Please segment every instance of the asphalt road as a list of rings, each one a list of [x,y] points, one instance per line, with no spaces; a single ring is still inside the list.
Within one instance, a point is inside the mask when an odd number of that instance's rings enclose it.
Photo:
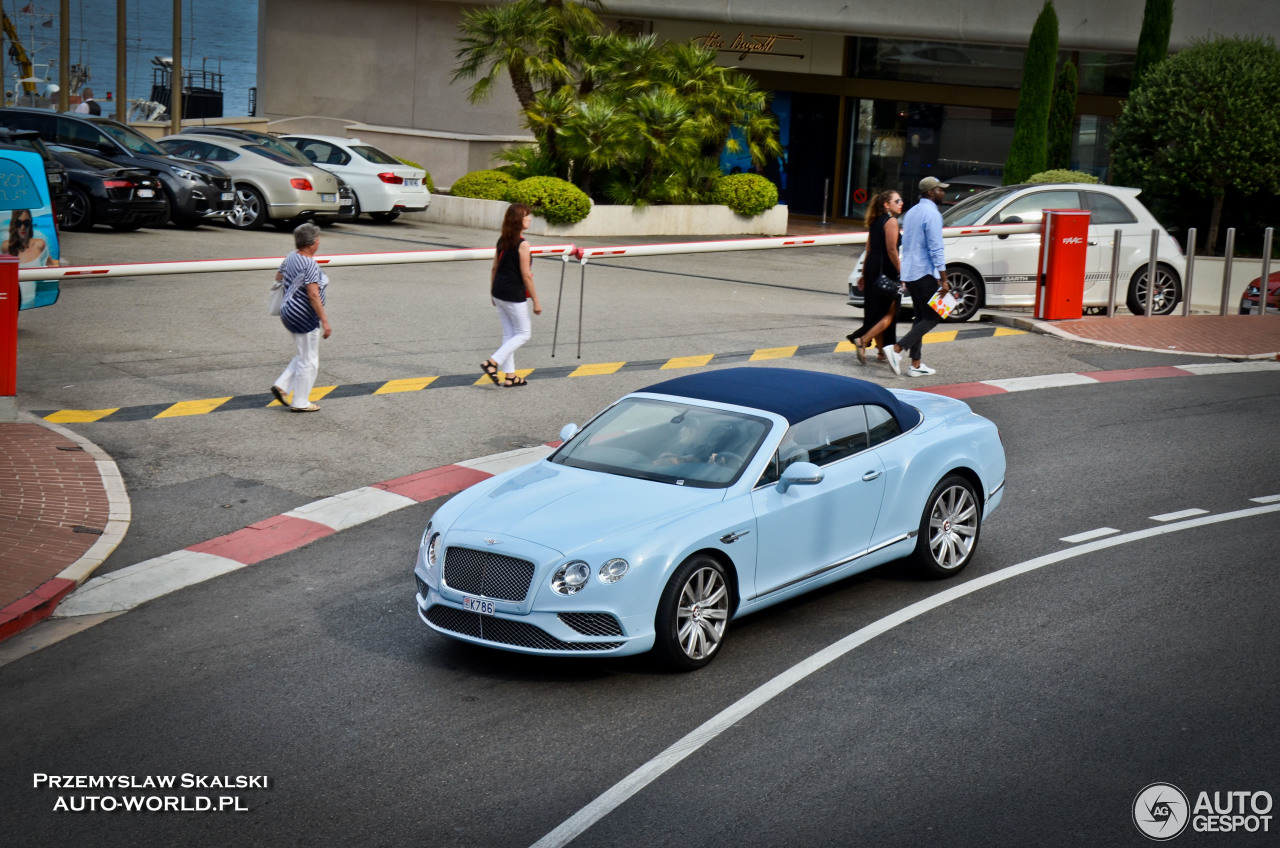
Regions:
[[[576,845],[1141,845],[1131,806],[1143,786],[1165,780],[1187,791],[1280,791],[1275,775],[1278,674],[1272,600],[1280,588],[1271,545],[1276,512],[1231,517],[1280,492],[1276,449],[1266,440],[1280,411],[1280,375],[1265,373],[1104,384],[977,398],[970,405],[999,424],[1009,459],[1008,494],[985,529],[979,555],[959,579],[937,584],[886,566],[733,624],[721,657],[697,674],[664,674],[644,659],[550,661],[473,648],[434,635],[415,617],[411,568],[419,533],[436,504],[423,504],[150,603],[0,669],[0,772],[7,844],[531,846],[704,723],[819,651],[917,602],[1058,551],[1081,551],[934,608],[843,654],[726,726],[577,836]],[[470,387],[329,403],[313,417],[254,410],[182,419],[74,426],[116,456],[135,503],[135,527],[117,555],[124,565],[364,483],[552,437],[561,424],[656,378],[634,372],[536,384],[521,394]],[[87,408],[261,391],[283,364],[286,341],[257,314],[265,281],[206,277],[162,285],[124,281],[69,291],[48,316],[23,324],[19,407]],[[761,258],[655,271],[600,271],[614,325],[588,340],[584,361],[612,361],[819,342],[849,331],[835,259],[794,254],[776,274]],[[496,339],[491,315],[472,303],[482,272],[418,287],[402,268],[364,279],[352,292],[398,292],[413,308],[351,298],[344,327],[384,339],[413,313],[429,330],[398,336],[402,360],[368,340],[322,349],[322,366],[355,380],[466,372]],[[941,344],[927,353],[943,383],[1188,360],[1106,352],[1038,336]],[[268,788],[121,791],[36,788],[34,775],[268,776]],[[232,796],[247,812],[60,812],[89,796]],[[1183,833],[1177,845],[1261,845],[1275,841],[1272,835]],[[843,354],[776,363],[864,373]],[[1060,541],[1103,526],[1120,531],[1112,548]],[[544,338],[536,336],[529,367],[551,361]],[[398,229],[366,227],[345,238],[359,242]],[[455,316],[432,310],[432,299],[449,300]],[[106,330],[73,330],[96,316]]]

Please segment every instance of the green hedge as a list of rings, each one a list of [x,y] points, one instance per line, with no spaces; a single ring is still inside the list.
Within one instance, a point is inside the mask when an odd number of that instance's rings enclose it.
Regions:
[[[1101,181],[1095,176],[1086,172],[1071,170],[1056,169],[1037,173],[1029,177],[1025,182],[1033,184],[1052,183],[1083,183],[1096,184]]]
[[[761,214],[776,205],[778,201],[777,187],[765,177],[755,174],[742,173],[716,178],[710,199],[715,203],[726,206],[739,214],[751,217]]]
[[[535,214],[554,224],[571,224],[583,220],[591,212],[591,201],[585,193],[569,182],[553,177],[540,176],[528,178],[518,182],[509,189],[504,199],[514,203],[523,203],[532,208]]]
[[[517,182],[513,177],[501,171],[493,170],[481,170],[468,173],[454,182],[451,188],[452,196],[501,201],[508,199],[508,192]]]

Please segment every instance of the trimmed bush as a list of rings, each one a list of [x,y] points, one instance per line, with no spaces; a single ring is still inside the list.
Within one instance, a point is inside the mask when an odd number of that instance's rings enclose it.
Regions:
[[[409,167],[423,170],[425,174],[424,183],[430,193],[434,194],[437,193],[437,189],[429,171],[419,163],[399,157],[396,157],[401,163]]]
[[[531,207],[535,214],[554,224],[572,224],[583,220],[591,212],[591,201],[583,191],[567,181],[553,177],[539,176],[521,180],[508,190],[505,199],[513,203],[523,203]]]
[[[759,174],[741,173],[717,178],[712,189],[711,198],[712,202],[726,206],[736,213],[750,217],[761,214],[776,205],[778,201],[777,187],[769,180]]]
[[[1071,170],[1057,169],[1040,172],[1029,177],[1025,182],[1034,184],[1049,183],[1083,183],[1096,184],[1101,181],[1095,176],[1086,172]]]
[[[481,170],[468,173],[454,182],[451,188],[452,196],[501,201],[508,199],[508,192],[517,182],[513,177],[501,171],[493,170]]]

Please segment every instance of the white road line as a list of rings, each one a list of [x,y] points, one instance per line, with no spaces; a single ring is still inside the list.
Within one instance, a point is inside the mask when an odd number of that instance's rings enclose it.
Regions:
[[[782,692],[863,644],[901,624],[953,601],[1009,579],[1044,567],[1097,551],[1170,533],[1237,519],[1254,517],[1280,511],[1280,505],[1249,508],[1235,512],[1204,516],[1179,523],[1144,529],[1045,555],[974,579],[941,592],[881,619],[847,636],[787,670],[731,705],[623,779],[534,844],[531,848],[561,848],[668,770]]]
[[[208,553],[180,550],[127,567],[90,580],[63,600],[53,612],[53,617],[61,618],[129,610],[141,604],[169,593],[245,567],[245,563]]]
[[[992,380],[984,381],[986,384],[1002,388],[1009,392],[1027,391],[1040,389],[1081,385],[1093,385],[1099,382],[1091,377],[1077,373],[1062,373],[1048,375]]]
[[[496,475],[505,471],[538,461],[550,455],[554,448],[546,445],[536,445],[487,456],[472,460],[461,461],[455,464],[461,467],[466,467]]]
[[[1165,522],[1179,520],[1199,515],[1207,514],[1208,510],[1193,508],[1149,517],[1154,521]]]
[[[1249,499],[1253,502],[1264,504],[1280,502],[1280,495],[1271,495],[1269,496],[1265,496]]]
[[[1061,538],[1060,541],[1074,544],[1114,534],[1120,532],[1118,529],[1103,527]]]
[[[362,487],[311,503],[285,513],[286,516],[304,519],[325,525],[337,531],[347,529],[409,506],[414,506],[418,502],[408,497],[372,487]]]

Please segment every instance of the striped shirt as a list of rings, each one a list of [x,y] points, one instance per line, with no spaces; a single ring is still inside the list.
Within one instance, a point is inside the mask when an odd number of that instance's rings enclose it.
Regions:
[[[306,286],[312,283],[318,283],[321,303],[326,303],[326,290],[329,280],[313,258],[294,251],[285,258],[278,270],[283,276],[285,291],[280,312],[282,323],[291,333],[308,333],[320,327],[320,322],[307,295]]]

